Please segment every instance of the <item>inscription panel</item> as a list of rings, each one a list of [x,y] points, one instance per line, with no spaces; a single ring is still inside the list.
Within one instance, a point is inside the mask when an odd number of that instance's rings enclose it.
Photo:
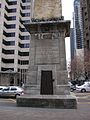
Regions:
[[[36,40],[36,64],[46,64],[51,63],[51,64],[55,63],[59,63],[60,59],[59,61],[60,58],[59,57],[59,46],[57,38],[56,40],[51,39],[47,39],[45,38],[49,38],[51,35],[50,36],[48,35],[43,37],[44,39]]]

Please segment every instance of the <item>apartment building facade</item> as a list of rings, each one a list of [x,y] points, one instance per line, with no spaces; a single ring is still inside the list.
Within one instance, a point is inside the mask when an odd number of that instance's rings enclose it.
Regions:
[[[83,21],[83,29],[84,43],[84,63],[86,74],[88,77],[89,79],[90,77],[90,0],[80,0],[81,4],[82,13]]]
[[[83,28],[84,30],[83,29],[84,37],[84,48],[89,49],[90,49],[90,0],[80,0],[81,2],[82,15],[83,19]]]
[[[30,22],[30,18],[31,12],[30,13],[31,4],[31,0],[0,0],[0,85],[21,85],[22,82],[25,83],[26,77],[27,72],[29,63],[29,55],[30,39],[30,35],[28,31],[27,31],[23,25],[25,23]]]

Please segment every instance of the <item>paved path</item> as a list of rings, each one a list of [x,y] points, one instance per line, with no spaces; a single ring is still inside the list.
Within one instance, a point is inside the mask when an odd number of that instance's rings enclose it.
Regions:
[[[79,94],[81,95],[76,95],[78,96],[78,100],[82,100],[83,98],[84,100],[84,102],[80,101],[78,101],[78,108],[76,109],[52,109],[42,108],[38,108],[22,107],[16,107],[16,104],[14,99],[10,99],[6,100],[4,99],[0,99],[0,120],[90,120],[90,104],[87,102],[86,101],[87,99],[90,100],[90,99],[89,95],[87,95],[88,97],[89,98],[84,99],[86,96],[86,94]]]
[[[3,120],[90,120],[90,104],[89,106],[86,104],[78,104],[78,108],[76,109],[49,109],[43,108],[45,109],[37,108],[30,108],[26,107],[28,108],[24,107],[26,108],[22,107],[24,108],[18,107],[20,108],[14,107],[6,107],[0,108],[0,119]]]

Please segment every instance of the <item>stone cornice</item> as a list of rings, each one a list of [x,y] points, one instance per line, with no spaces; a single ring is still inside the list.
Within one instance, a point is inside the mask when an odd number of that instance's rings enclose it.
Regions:
[[[65,37],[69,37],[70,35],[70,20],[59,20],[57,21],[44,21],[36,22],[32,22],[29,24],[24,24],[24,25],[28,31],[28,32],[32,34],[35,33],[39,33],[40,32],[39,29],[40,27],[40,29],[43,28],[41,29],[45,28],[43,32],[49,32],[47,31],[51,32],[55,32],[53,31],[55,26],[57,26],[59,31],[59,27],[61,30],[62,27],[65,31]],[[51,31],[48,30],[52,29],[51,30]]]

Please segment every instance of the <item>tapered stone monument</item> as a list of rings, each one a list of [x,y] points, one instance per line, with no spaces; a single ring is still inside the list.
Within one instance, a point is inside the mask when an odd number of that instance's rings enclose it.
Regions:
[[[29,69],[27,74],[27,78],[25,86],[25,91],[27,95],[23,96],[17,98],[17,105],[20,106],[43,107],[56,108],[76,108],[76,98],[70,94],[70,89],[68,85],[68,80],[66,66],[66,62],[65,43],[65,37],[69,37],[70,33],[70,21],[67,21],[63,20],[62,13],[62,7],[61,0],[32,0],[32,16],[31,23],[29,24],[25,24],[25,26],[30,33],[31,34],[30,49],[30,54]]]

